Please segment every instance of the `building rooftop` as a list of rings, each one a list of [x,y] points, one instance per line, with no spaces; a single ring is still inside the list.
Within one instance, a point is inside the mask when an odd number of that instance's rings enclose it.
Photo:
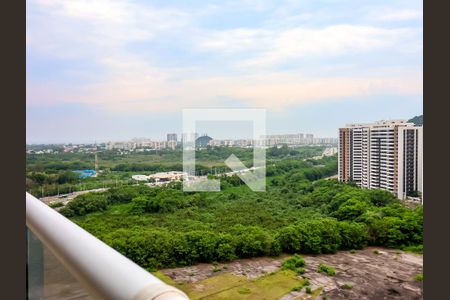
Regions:
[[[415,126],[415,124],[403,119],[396,119],[392,120],[381,120],[370,123],[353,123],[347,124],[343,127],[346,128],[365,127],[387,126],[403,125],[404,126]]]

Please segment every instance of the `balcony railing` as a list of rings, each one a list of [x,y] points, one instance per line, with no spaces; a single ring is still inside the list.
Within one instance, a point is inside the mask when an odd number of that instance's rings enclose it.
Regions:
[[[188,298],[183,292],[163,282],[121,254],[34,197],[26,193],[26,226],[59,261],[79,282],[94,299],[121,300],[183,300]],[[28,283],[37,281],[28,279]],[[28,268],[32,267],[29,261]],[[28,274],[32,273],[29,269]]]

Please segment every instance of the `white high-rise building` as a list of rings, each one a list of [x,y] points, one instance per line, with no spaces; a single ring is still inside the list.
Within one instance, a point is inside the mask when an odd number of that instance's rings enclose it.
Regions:
[[[414,197],[423,193],[423,127],[414,125],[403,120],[393,120],[389,121],[383,121],[367,124],[351,124],[339,129],[338,164],[338,172],[339,180],[346,182],[351,181],[364,188],[378,188],[388,190],[395,194],[399,199],[405,199],[409,196]]]

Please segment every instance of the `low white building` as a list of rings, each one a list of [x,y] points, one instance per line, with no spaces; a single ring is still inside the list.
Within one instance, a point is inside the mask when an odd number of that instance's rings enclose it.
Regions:
[[[150,178],[146,175],[132,175],[132,179],[138,181],[146,181]]]
[[[159,172],[154,174],[148,175],[132,175],[132,179],[138,181],[147,181],[151,179],[152,179],[156,182],[163,182],[180,181],[186,173],[179,171],[170,171],[168,172]]]

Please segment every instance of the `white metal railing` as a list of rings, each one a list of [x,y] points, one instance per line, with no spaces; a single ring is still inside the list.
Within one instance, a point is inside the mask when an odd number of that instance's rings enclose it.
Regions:
[[[61,263],[89,292],[95,299],[120,300],[178,300],[189,299],[183,292],[163,282],[133,262],[86,231],[37,199],[33,196],[26,193],[26,225],[57,258]]]

